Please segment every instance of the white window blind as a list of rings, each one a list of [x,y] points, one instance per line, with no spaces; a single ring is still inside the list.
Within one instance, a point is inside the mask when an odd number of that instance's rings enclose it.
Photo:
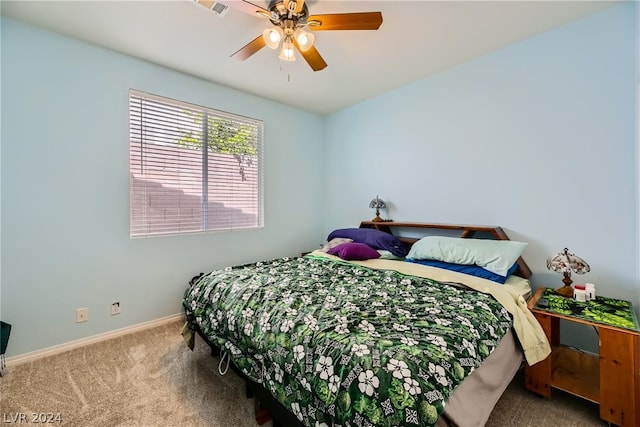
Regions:
[[[263,186],[262,163],[263,125],[261,121],[132,90],[129,97],[130,111],[130,237],[141,237],[155,235],[254,228],[263,227]]]

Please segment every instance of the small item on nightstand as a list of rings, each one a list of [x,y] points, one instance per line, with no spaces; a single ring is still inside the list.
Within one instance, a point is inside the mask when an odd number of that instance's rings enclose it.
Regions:
[[[596,294],[595,285],[592,283],[588,283],[584,286],[586,286],[587,299],[590,300],[595,300],[596,296]]]
[[[579,302],[586,302],[587,300],[587,295],[585,289],[578,289],[576,285],[576,287],[574,290],[573,296],[574,300],[578,301]]]

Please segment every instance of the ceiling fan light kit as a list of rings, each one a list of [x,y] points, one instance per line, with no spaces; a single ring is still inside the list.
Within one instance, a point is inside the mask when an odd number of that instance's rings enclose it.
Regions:
[[[284,34],[281,28],[277,27],[272,28],[268,28],[264,30],[263,35],[264,40],[267,46],[272,49],[277,49],[282,38],[283,38]]]
[[[263,38],[265,38],[265,42],[268,47],[274,49],[278,48],[280,40],[284,37],[279,58],[286,61],[295,61],[296,59],[295,54],[294,37],[302,51],[308,50],[313,43],[309,43],[309,37],[307,37],[307,33],[300,28],[296,28],[293,20],[283,20],[283,25],[268,29],[263,32]],[[304,42],[305,48],[303,49],[300,43],[302,41]]]
[[[289,36],[285,36],[285,39],[283,43],[279,58],[286,61],[294,61],[296,60],[295,56],[293,39]]]
[[[377,30],[382,23],[382,12],[365,12],[334,14],[326,14],[310,16],[307,6],[303,0],[271,0],[267,10],[248,1],[241,2],[236,1],[229,3],[239,10],[252,13],[257,16],[269,19],[273,27],[265,29],[263,33],[235,52],[230,56],[239,60],[245,60],[266,46],[274,50],[279,48],[282,41],[279,58],[285,61],[295,61],[296,49],[314,71],[319,71],[328,66],[314,45],[315,35],[304,30],[305,26],[312,31],[349,30]],[[193,0],[200,4],[211,7],[211,0]]]
[[[313,45],[315,37],[312,33],[305,32],[302,28],[297,28],[294,32],[294,37],[301,51],[305,51],[310,49]]]

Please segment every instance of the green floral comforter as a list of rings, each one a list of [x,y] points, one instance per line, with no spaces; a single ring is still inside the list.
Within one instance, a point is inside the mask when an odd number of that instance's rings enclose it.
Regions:
[[[387,270],[374,270],[344,262],[307,256],[298,258],[286,258],[214,271],[201,277],[186,293],[183,301],[188,323],[221,347],[247,376],[260,382],[306,426],[427,426],[435,424],[452,392],[493,350],[512,325],[511,315],[492,297],[472,290]]]

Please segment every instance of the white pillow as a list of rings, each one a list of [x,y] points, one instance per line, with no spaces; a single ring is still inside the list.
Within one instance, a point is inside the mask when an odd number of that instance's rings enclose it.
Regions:
[[[458,238],[439,236],[427,236],[414,243],[406,258],[419,259],[431,259],[456,264],[477,265],[501,276],[506,276],[509,269],[517,260],[528,243],[506,240],[498,240],[476,239]]]
[[[397,260],[403,260],[404,258],[395,255],[389,251],[380,249],[376,250],[380,255],[381,260],[382,259]]]
[[[349,238],[334,238],[328,242],[324,244],[320,251],[324,252],[328,252],[329,250],[330,249],[344,243],[349,243],[353,242],[353,240]]]

